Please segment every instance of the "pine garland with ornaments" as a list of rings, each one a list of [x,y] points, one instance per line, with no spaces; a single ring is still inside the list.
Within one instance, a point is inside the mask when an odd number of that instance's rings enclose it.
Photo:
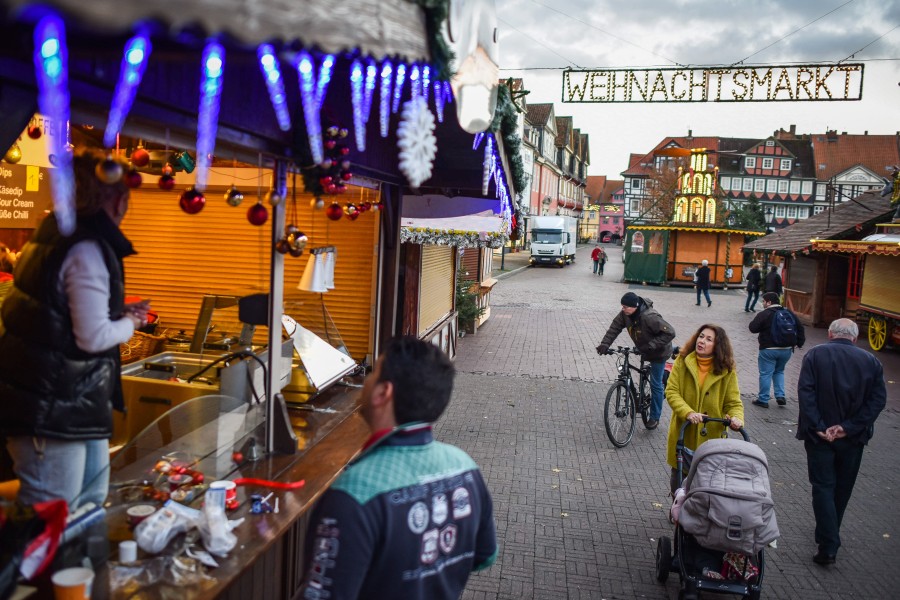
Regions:
[[[426,227],[401,227],[401,243],[405,243],[450,246],[455,246],[461,248],[477,248],[481,247],[500,248],[505,242],[506,237],[501,232],[482,232],[453,229],[437,229]]]

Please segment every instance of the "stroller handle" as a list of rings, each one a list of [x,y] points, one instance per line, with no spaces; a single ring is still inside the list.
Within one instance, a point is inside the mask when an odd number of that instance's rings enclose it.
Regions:
[[[726,427],[726,428],[730,426],[731,422],[731,418],[722,418],[710,417],[706,415],[702,415],[702,423],[713,422],[723,423]],[[693,424],[687,419],[681,427],[677,443],[677,447],[684,447],[684,437],[686,429]],[[751,441],[743,426],[737,430],[742,436],[745,441]]]

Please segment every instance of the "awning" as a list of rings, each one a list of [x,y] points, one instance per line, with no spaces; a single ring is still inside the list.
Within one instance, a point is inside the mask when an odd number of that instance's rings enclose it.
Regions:
[[[175,32],[187,29],[195,31],[199,28],[209,36],[224,34],[251,47],[266,42],[300,43],[305,48],[317,48],[329,54],[359,49],[363,55],[400,57],[409,62],[430,60],[425,13],[418,4],[407,0],[344,0],[337,2],[330,0],[194,0],[154,0],[142,2],[124,2],[120,0],[0,0],[0,7],[14,15],[31,5],[53,8],[82,25],[100,32],[115,34],[131,31],[137,22],[159,22]]]
[[[900,256],[900,241],[844,240],[819,240],[815,239],[811,240],[812,250],[817,251],[835,252],[857,254],[871,254],[889,256]]]
[[[402,243],[444,245],[465,248],[486,247],[501,248],[508,238],[503,232],[503,222],[499,215],[491,216],[468,215],[464,216],[437,218],[401,218],[401,233],[400,238]]]
[[[633,225],[628,225],[627,229],[636,230],[649,230],[662,231],[666,230],[671,231],[675,230],[682,231],[692,231],[704,233],[728,233],[749,236],[762,236],[766,233],[753,230],[744,230],[721,228],[708,227],[674,226]]]

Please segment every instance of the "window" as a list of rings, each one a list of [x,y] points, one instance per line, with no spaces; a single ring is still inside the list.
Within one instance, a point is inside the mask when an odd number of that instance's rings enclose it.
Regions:
[[[635,189],[640,189],[641,187],[642,181],[641,179],[635,178],[636,179],[632,179],[632,188]]]
[[[751,178],[745,178],[743,181],[743,185],[742,190],[746,192],[750,192],[753,191],[753,179]]]
[[[771,158],[764,158],[762,164],[762,168],[765,169],[772,169],[773,167],[774,160]]]
[[[754,182],[754,191],[757,192],[764,192],[765,188],[765,180],[763,179],[755,179]]]
[[[798,207],[798,218],[800,219],[804,219],[808,218],[809,214],[809,210],[808,207]]]
[[[789,171],[791,168],[791,163],[790,159],[781,159],[780,162],[780,170],[785,171]]]
[[[640,213],[640,201],[639,199],[637,200],[632,200],[631,205],[631,210],[630,208],[631,214],[635,216]]]
[[[781,205],[777,205],[775,209],[775,216],[778,218],[784,218],[785,216],[785,206]]]
[[[740,191],[742,187],[742,179],[738,177],[735,177],[731,179],[731,185],[730,190],[733,191]]]
[[[824,199],[826,196],[826,184],[824,183],[817,183],[816,188],[816,196],[819,198]]]
[[[619,224],[620,220],[620,217],[616,216],[614,216],[613,219],[613,223],[615,224]]]
[[[787,207],[787,218],[792,219],[796,219],[797,217],[797,207],[795,206],[791,206]]]
[[[821,213],[826,208],[823,206],[815,206],[814,205],[813,210],[814,215],[817,215]]]
[[[767,140],[765,144],[768,147],[773,147],[775,144],[773,140]]]
[[[798,195],[800,192],[800,185],[801,181],[794,180],[790,182],[790,193],[794,195]]]
[[[812,181],[803,181],[802,184],[802,194],[807,196],[811,194],[812,192]]]
[[[728,191],[726,190],[730,190],[731,181],[731,177],[721,177],[720,180],[720,184],[722,189]]]
[[[771,179],[767,180],[766,181],[766,192],[769,193],[774,194],[776,191],[777,184],[777,180]]]
[[[745,160],[745,170],[754,169],[756,166],[756,158],[754,157],[746,157]]]
[[[789,183],[787,180],[778,180],[778,193],[781,194],[786,194],[788,193],[788,189]]]
[[[861,287],[865,260],[865,255],[861,254],[851,254],[849,258],[849,269],[847,287],[847,295],[848,299],[859,300],[861,295]]]

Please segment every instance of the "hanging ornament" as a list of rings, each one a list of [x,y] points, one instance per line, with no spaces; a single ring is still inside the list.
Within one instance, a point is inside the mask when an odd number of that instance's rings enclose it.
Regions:
[[[29,138],[33,140],[37,140],[42,136],[42,132],[41,128],[37,125],[29,125],[26,131]]]
[[[168,191],[173,189],[175,185],[175,179],[172,175],[168,174],[163,174],[158,181],[158,186],[160,189]]]
[[[325,208],[324,200],[320,197],[316,197],[310,201],[310,205],[312,209],[317,210],[321,210]]]
[[[181,209],[188,214],[197,214],[204,208],[206,200],[203,194],[193,187],[190,187],[182,193],[179,202]]]
[[[257,203],[249,208],[247,212],[247,219],[252,225],[259,226],[263,225],[268,219],[268,209],[263,205],[261,201],[258,201]]]
[[[142,177],[139,172],[132,168],[125,175],[125,182],[128,188],[134,189],[140,187],[142,183]]]
[[[327,158],[322,161],[320,165],[322,169],[327,170],[331,168],[333,164],[333,162],[331,158]]]
[[[124,173],[122,164],[113,159],[112,155],[108,155],[107,158],[99,162],[95,168],[95,174],[100,181],[106,184],[114,184],[121,180]]]
[[[15,142],[7,151],[4,157],[5,161],[10,164],[16,164],[20,162],[22,158],[22,153],[20,147]]]
[[[240,205],[244,199],[244,195],[237,189],[235,185],[232,185],[230,189],[226,193],[224,196],[225,201],[229,206],[236,207]]]
[[[342,171],[340,176],[343,181],[349,181],[352,179],[353,175],[350,171]]]
[[[266,200],[268,204],[274,207],[281,203],[283,198],[276,190],[272,189],[268,191],[266,196]]]
[[[281,254],[286,254],[290,251],[291,247],[290,243],[286,237],[281,237],[283,238],[279,239],[275,246],[276,251]]]
[[[428,108],[423,97],[417,97],[404,103],[400,123],[397,129],[398,146],[400,150],[399,155],[399,167],[413,188],[417,188],[431,176],[433,163],[437,150],[437,145],[434,133],[435,125],[434,117]]]
[[[345,213],[350,220],[356,220],[360,213],[358,208],[352,203],[348,203],[344,208]]]
[[[133,165],[137,167],[144,167],[148,165],[150,161],[150,156],[149,152],[140,145],[132,152],[130,159]]]
[[[174,174],[174,167],[170,164],[166,163],[162,168],[162,174],[165,175],[173,176]]]
[[[325,175],[327,176],[320,177],[319,181],[322,186],[326,187],[332,183],[334,179],[329,175]]]
[[[344,212],[342,207],[338,203],[334,202],[326,210],[326,215],[328,219],[335,221],[340,220]]]
[[[372,210],[372,206],[373,206],[371,202],[366,201],[358,205],[358,209],[362,212],[366,212],[370,210]]]
[[[384,209],[384,203],[379,201],[379,202],[374,203],[372,206],[372,210],[375,211],[380,211]]]
[[[308,237],[301,231],[297,230],[289,236],[290,248],[289,253],[294,257],[300,257],[308,243]]]
[[[342,184],[343,183],[337,183],[339,184],[335,184],[335,193],[339,195],[343,194],[347,191],[347,186]]]

